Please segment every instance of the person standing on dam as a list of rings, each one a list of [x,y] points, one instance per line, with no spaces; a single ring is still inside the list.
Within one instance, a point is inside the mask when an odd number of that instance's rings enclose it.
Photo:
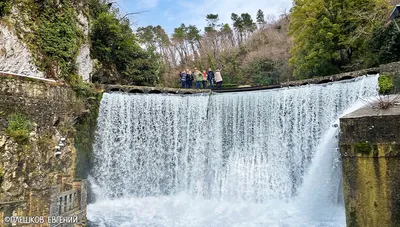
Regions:
[[[214,73],[211,68],[209,68],[207,74],[207,79],[209,83],[210,89],[213,89],[214,87],[214,80],[215,76]]]
[[[202,81],[203,89],[206,89],[207,83],[207,75],[206,70],[203,70],[202,75],[203,73],[203,80]]]
[[[196,89],[200,89],[201,88],[201,84],[203,80],[203,75],[197,68],[196,66],[194,69],[195,70],[194,75],[194,76],[196,83]]]
[[[192,88],[193,77],[193,73],[188,69],[186,69],[186,86],[187,84],[186,88]]]
[[[215,75],[215,79],[217,86],[218,89],[221,89],[222,87],[222,83],[223,81],[222,76],[220,70],[221,69],[217,69]]]
[[[187,87],[186,76],[186,72],[184,71],[183,70],[180,74],[181,86],[182,88],[186,88]]]

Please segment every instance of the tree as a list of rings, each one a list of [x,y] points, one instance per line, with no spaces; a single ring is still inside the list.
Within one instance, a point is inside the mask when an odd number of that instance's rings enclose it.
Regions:
[[[345,66],[354,62],[354,57],[361,54],[364,50],[366,40],[370,36],[374,24],[384,19],[387,12],[386,10],[388,5],[386,0],[341,0],[337,1],[325,0],[294,0],[294,6],[291,10],[290,23],[290,33],[294,38],[294,44],[291,50],[292,57],[290,61],[291,65],[295,67],[294,73],[297,78],[309,78],[315,76],[321,76],[329,74],[337,73],[343,70]]]
[[[194,54],[195,58],[196,60],[198,56],[197,52],[197,50],[199,43],[199,42],[201,38],[200,31],[197,27],[193,25],[189,25],[188,29],[187,30],[187,35],[186,35],[190,45],[192,49],[192,53]]]
[[[140,42],[145,44],[147,48],[156,48],[156,38],[154,32],[154,27],[152,26],[149,26],[145,27],[139,27],[137,30],[137,35]]]
[[[218,14],[207,14],[206,17],[207,24],[209,28],[213,31],[216,31],[216,28],[222,25],[218,24],[219,20],[219,18]]]
[[[144,51],[138,44],[135,36],[133,33],[128,19],[119,20],[116,15],[110,12],[102,12],[94,21],[91,30],[90,37],[92,42],[91,49],[91,54],[92,58],[99,60],[103,66],[102,71],[94,76],[95,81],[106,83],[118,83],[144,85],[155,85],[157,78],[157,70],[160,71],[160,67],[152,49]],[[153,38],[151,31],[152,27],[148,27],[142,30],[142,37],[149,40]],[[114,68],[117,72],[113,72]]]
[[[241,16],[244,28],[247,33],[251,33],[256,30],[257,27],[252,18],[250,14],[246,13],[242,13]]]
[[[264,27],[263,26],[265,23],[265,18],[264,13],[260,8],[257,12],[257,16],[256,17],[257,23],[258,23],[260,27]]]
[[[243,34],[245,30],[244,22],[243,21],[241,16],[240,18],[237,14],[233,13],[231,14],[231,18],[233,21],[233,26],[235,30],[238,35],[238,42],[240,46],[243,41]]]
[[[374,66],[376,65],[388,63],[396,61],[400,61],[400,32],[398,31],[393,21],[389,26],[382,25],[375,28],[373,32],[371,40],[368,41],[368,49],[370,52],[366,57],[370,64]],[[398,18],[397,23],[400,23],[400,21]]]

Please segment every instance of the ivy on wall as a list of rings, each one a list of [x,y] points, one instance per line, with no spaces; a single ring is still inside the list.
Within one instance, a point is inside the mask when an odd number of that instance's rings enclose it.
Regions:
[[[20,36],[27,45],[33,55],[35,63],[49,77],[57,79],[64,79],[67,83],[74,84],[80,79],[77,73],[76,58],[78,54],[80,46],[84,38],[83,33],[77,25],[77,13],[71,1],[65,0],[56,1],[50,0],[34,1],[36,0],[18,0],[16,5],[20,13],[15,28]]]

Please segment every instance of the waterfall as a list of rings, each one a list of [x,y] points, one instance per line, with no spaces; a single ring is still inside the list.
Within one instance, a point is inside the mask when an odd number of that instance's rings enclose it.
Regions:
[[[361,98],[377,95],[377,75],[343,82],[252,92],[186,96],[153,94],[139,95],[117,93],[105,94],[101,102],[96,139],[94,146],[94,161],[90,179],[97,201],[88,207],[88,220],[103,226],[274,226],[344,226],[344,209],[342,205],[340,165],[336,134],[338,129],[332,126],[344,112]],[[316,215],[304,214],[303,209],[327,212]]]

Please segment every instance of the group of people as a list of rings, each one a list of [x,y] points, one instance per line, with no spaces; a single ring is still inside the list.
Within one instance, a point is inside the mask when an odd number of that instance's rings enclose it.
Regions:
[[[191,70],[187,69],[181,72],[179,76],[180,76],[181,84],[182,88],[192,88],[193,86],[193,82],[195,82],[195,88],[198,89],[202,89],[200,88],[206,89],[208,83],[210,89],[214,89],[214,84],[216,84],[216,87],[220,89],[222,88],[222,83],[223,81],[221,73],[219,69],[217,69],[215,73],[213,72],[211,68],[210,67],[207,73],[204,69],[202,73],[196,66],[193,73]]]

